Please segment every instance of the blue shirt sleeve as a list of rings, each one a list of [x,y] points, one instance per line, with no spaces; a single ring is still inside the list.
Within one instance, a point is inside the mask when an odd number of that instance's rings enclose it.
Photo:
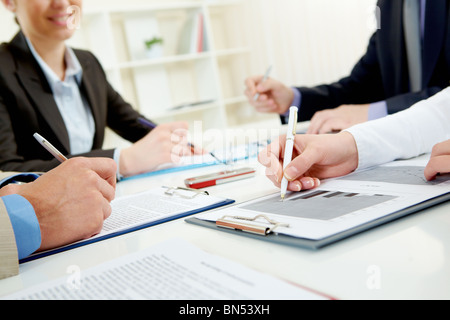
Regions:
[[[41,235],[39,223],[34,210],[31,204],[26,199],[19,195],[9,195],[2,198],[8,213],[14,232],[19,259],[25,258],[38,250],[41,244]]]
[[[388,115],[387,105],[386,101],[382,101],[374,103],[373,103],[369,105],[368,119],[369,121],[374,120],[385,117]]]
[[[291,104],[291,106],[294,106],[298,107],[300,113],[301,100],[302,96],[301,97],[301,93],[297,88],[293,87],[291,88],[294,94],[294,98]],[[289,110],[285,113],[280,116],[285,119],[288,120],[290,113],[290,108],[287,109]]]
[[[293,98],[292,106],[296,106],[296,107],[300,108],[301,104],[302,96],[300,90],[296,89],[298,88],[293,87],[292,89],[294,94],[294,100]]]

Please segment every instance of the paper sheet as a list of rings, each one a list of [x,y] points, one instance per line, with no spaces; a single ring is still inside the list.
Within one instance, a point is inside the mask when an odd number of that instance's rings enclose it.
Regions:
[[[251,218],[260,214],[264,214],[277,222],[289,224],[289,227],[278,227],[274,232],[281,234],[312,240],[320,240],[410,207],[445,194],[450,193],[450,176],[438,177],[437,181],[427,182],[422,174],[428,160],[425,158],[421,160],[415,159],[407,161],[400,161],[359,172],[340,178],[327,180],[322,183],[319,189],[297,193],[291,193],[284,202],[280,201],[280,194],[278,193],[233,207],[197,215],[198,219],[214,222],[226,215]],[[254,222],[259,225],[270,227],[263,219]]]
[[[138,253],[128,255],[118,259],[81,272],[78,277],[71,276],[46,283],[17,293],[6,297],[7,300],[16,299],[44,299],[48,300],[81,299],[132,299],[139,300],[143,299],[166,300],[290,300],[305,299],[309,300],[326,299],[321,295],[287,283],[276,278],[263,274],[222,258],[207,253],[182,240],[174,239]]]
[[[112,232],[116,232],[144,224],[168,218],[191,211],[210,206],[224,201],[225,199],[207,195],[199,194],[189,191],[177,190],[175,194],[171,196],[165,194],[167,188],[162,187],[145,192],[116,199],[111,202],[112,214],[105,222],[101,233],[95,237],[99,237]]]
[[[62,247],[43,252],[38,252],[20,261],[25,262],[84,245],[109,238],[114,236],[133,231],[189,215],[194,213],[230,203],[233,200],[207,195],[194,193],[193,191],[178,190],[172,195],[164,194],[169,188],[161,187],[137,194],[118,198],[112,201],[111,205],[112,209],[112,213],[110,217],[104,221],[103,227],[100,233],[90,238]]]
[[[174,169],[189,168],[196,166],[218,164],[228,164],[239,161],[254,158],[258,155],[258,153],[270,143],[270,140],[258,142],[253,142],[246,144],[242,144],[212,151],[215,157],[213,157],[209,152],[201,155],[185,156],[180,158],[179,162],[175,164],[171,163],[160,165],[153,173],[145,174],[143,175],[149,175],[157,173],[160,171],[164,172],[169,169]]]

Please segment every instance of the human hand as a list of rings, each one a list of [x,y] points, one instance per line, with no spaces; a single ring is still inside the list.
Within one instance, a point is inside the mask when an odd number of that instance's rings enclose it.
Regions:
[[[432,152],[430,160],[425,169],[425,178],[429,181],[434,180],[438,174],[450,173],[450,140],[445,141],[434,146]]]
[[[324,134],[334,132],[338,132],[360,123],[368,121],[369,104],[365,105],[343,105],[335,109],[330,109],[316,112],[312,118],[307,134]]]
[[[169,163],[175,163],[179,162],[182,156],[192,155],[193,151],[187,139],[188,131],[188,124],[184,122],[172,122],[174,123],[163,124],[159,125],[142,139],[135,143],[130,147],[122,150],[120,157],[120,173],[126,177],[149,172],[156,169],[158,166]],[[194,154],[202,154],[203,151],[195,147]]]
[[[293,160],[283,173],[284,152],[286,140],[286,136],[282,136],[260,153],[258,158],[260,163],[266,167],[266,174],[271,181],[278,187],[280,187],[283,176],[289,181],[288,190],[293,191],[307,190],[317,188],[320,184],[320,179],[342,176],[350,173],[358,167],[358,153],[356,143],[352,135],[347,132],[343,132],[336,135],[297,135],[294,143]]]
[[[112,159],[74,158],[66,161],[53,170],[43,175],[33,182],[23,185],[10,186],[18,194],[24,197],[33,207],[40,225],[41,235],[41,246],[39,250],[46,250],[89,238],[101,231],[103,225],[103,221],[109,217],[112,211],[110,203],[115,198],[116,174],[116,164]]]
[[[266,81],[262,82],[264,76],[255,76],[246,79],[245,83],[246,87],[245,93],[251,105],[254,106],[257,111],[267,113],[274,113],[283,114],[287,112],[292,103],[294,98],[294,94],[291,88],[276,80],[269,78]],[[258,100],[254,102],[254,96],[258,93],[260,93]]]

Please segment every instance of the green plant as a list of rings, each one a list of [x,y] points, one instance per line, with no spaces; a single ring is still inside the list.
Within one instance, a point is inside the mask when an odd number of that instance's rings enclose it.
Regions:
[[[149,40],[145,41],[145,45],[147,49],[149,49],[156,44],[161,44],[163,43],[163,39],[161,38],[155,37]]]

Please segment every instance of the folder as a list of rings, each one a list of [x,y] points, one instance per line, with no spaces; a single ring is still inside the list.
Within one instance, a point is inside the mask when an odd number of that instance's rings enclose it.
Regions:
[[[194,156],[182,157],[180,164],[170,164],[164,165],[154,171],[134,176],[124,178],[120,181],[127,181],[167,174],[208,167],[233,163],[240,161],[248,160],[256,158],[259,152],[268,145],[269,145],[272,140],[268,139],[260,142],[252,142],[245,144],[234,146],[226,150],[215,150],[214,152],[215,158],[209,154]]]
[[[225,225],[220,221],[214,222],[203,220],[196,218],[189,218],[185,220],[188,223],[232,234],[279,244],[306,249],[314,250],[318,250],[361,233],[418,212],[437,205],[441,204],[450,200],[450,193],[436,198],[393,213],[387,216],[358,226],[319,240],[313,240],[305,238],[300,238],[276,233],[269,228],[243,223],[234,225]]]
[[[345,177],[324,181],[319,189],[290,194],[286,202],[279,201],[279,193],[223,209],[201,214],[185,220],[189,223],[233,234],[275,243],[314,250],[317,250],[366,231],[450,200],[450,175],[438,177],[437,181],[427,183],[423,177],[423,166],[418,166],[414,159],[409,161],[402,161],[355,173]]]
[[[230,199],[212,196],[205,191],[196,190],[180,187],[161,187],[141,193],[115,199],[111,204],[112,208],[112,213],[110,217],[105,220],[102,231],[97,235],[89,239],[81,241],[65,246],[43,252],[39,252],[21,260],[20,263],[23,263],[94,243],[147,228],[177,219],[205,211],[228,205],[234,203],[234,200]]]

